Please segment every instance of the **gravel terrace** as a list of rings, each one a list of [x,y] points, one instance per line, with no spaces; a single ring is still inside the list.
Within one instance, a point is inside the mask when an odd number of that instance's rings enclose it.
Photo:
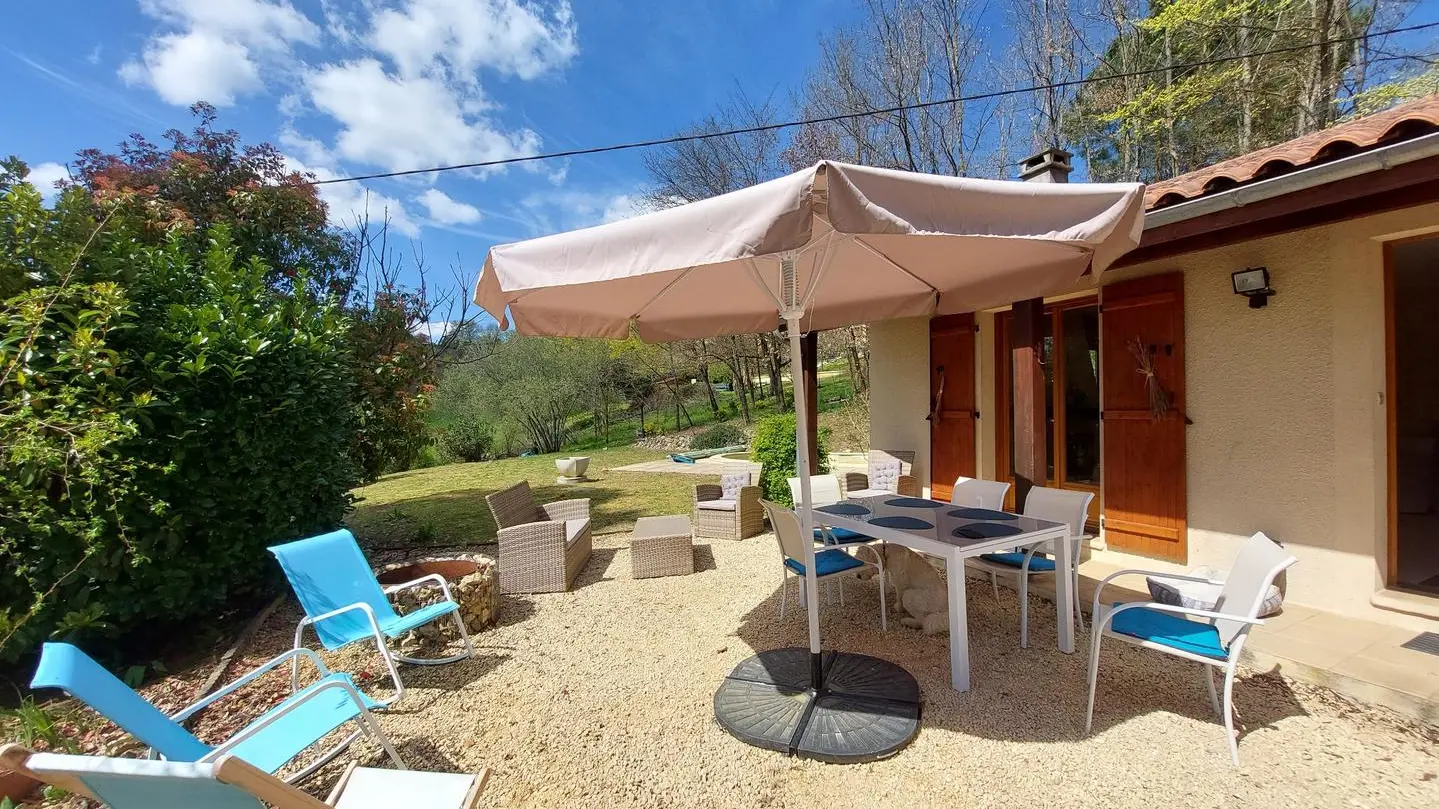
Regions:
[[[1439,804],[1439,730],[1266,673],[1248,671],[1236,686],[1242,767],[1233,769],[1196,666],[1114,642],[1104,649],[1094,736],[1083,736],[1086,652],[1067,656],[1056,651],[1053,607],[1032,608],[1031,649],[1019,650],[1015,593],[1004,589],[999,602],[976,580],[968,590],[973,690],[961,696],[948,688],[947,636],[927,637],[894,621],[887,635],[879,631],[875,582],[847,582],[847,605],[827,604],[821,615],[825,646],[884,657],[906,666],[919,680],[925,701],[921,733],[910,746],[885,762],[826,766],[748,747],[718,728],[712,717],[712,694],[728,670],[756,650],[805,644],[805,621],[797,608],[778,621],[778,559],[773,539],[697,540],[697,574],[637,581],[630,578],[627,534],[596,536],[594,555],[571,594],[503,597],[500,625],[477,636],[475,660],[434,668],[403,667],[409,694],[380,720],[414,769],[493,769],[484,805],[510,807],[1104,806],[1433,807]],[[287,606],[260,631],[243,661],[252,664],[285,647],[297,613]],[[387,683],[374,652],[355,647],[327,657],[339,669],[355,671],[379,693]],[[201,736],[214,738],[237,720],[217,714],[201,721]],[[367,761],[381,762],[378,746],[363,741],[354,750]],[[322,796],[337,764],[306,785]],[[155,685],[145,691],[158,702],[179,689]]]

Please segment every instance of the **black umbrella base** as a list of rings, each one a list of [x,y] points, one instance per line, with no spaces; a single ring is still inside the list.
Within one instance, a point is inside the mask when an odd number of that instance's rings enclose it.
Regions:
[[[861,763],[889,757],[905,747],[918,733],[921,710],[920,690],[914,677],[898,665],[875,657],[837,652],[823,653],[822,684],[818,691],[812,685],[811,654],[806,648],[788,648],[763,652],[739,663],[724,681],[714,697],[716,720],[725,730],[750,745],[831,763]]]

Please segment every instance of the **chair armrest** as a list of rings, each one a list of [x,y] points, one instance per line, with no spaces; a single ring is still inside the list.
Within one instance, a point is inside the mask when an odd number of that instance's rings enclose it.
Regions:
[[[387,596],[403,590],[425,585],[437,585],[441,588],[446,600],[453,601],[448,583],[442,575],[437,573],[425,576],[418,579],[384,588],[383,591]]]
[[[922,490],[919,482],[917,478],[911,475],[901,475],[897,481],[896,494],[903,496],[918,497],[922,496]]]
[[[200,759],[197,763],[208,763],[219,759],[241,743],[255,736],[303,704],[330,690],[343,689],[360,710],[359,718],[369,714],[363,699],[355,687],[345,680],[337,679],[313,684],[301,692],[293,702],[282,709],[273,711],[263,716],[247,729],[235,735]]]
[[[562,548],[566,538],[564,523],[559,521],[548,521],[544,522],[534,522],[500,529],[496,535],[502,552],[506,549],[536,543],[558,542]]]
[[[857,491],[869,488],[867,473],[857,472],[849,472],[843,474],[840,478],[842,491],[846,494],[851,491]]]
[[[1223,584],[1223,582],[1209,579],[1204,577],[1199,577],[1180,574],[1172,574],[1140,569],[1123,569],[1109,575],[1099,581],[1096,586],[1093,602],[1093,610],[1097,611],[1101,603],[1101,597],[1104,587],[1112,580],[1124,575],[1143,575],[1182,581],[1188,581],[1212,584]]]
[[[297,648],[286,651],[224,686],[220,689],[171,715],[170,719],[180,724],[196,713],[257,679],[264,674],[297,657],[304,657],[317,667],[323,677],[330,673],[317,653],[312,650],[304,648]]]
[[[551,521],[560,521],[586,519],[590,518],[590,498],[558,501],[540,506],[543,512]]]
[[[705,483],[694,486],[694,499],[695,503],[704,502],[722,499],[723,491],[721,485]]]
[[[1263,625],[1265,622],[1261,619],[1214,611],[1191,608],[1150,601],[1148,602],[1129,602],[1120,604],[1105,612],[1103,618],[1098,621],[1097,631],[1101,631],[1118,613],[1131,609],[1142,608],[1181,615],[1233,621],[1251,626]],[[1099,615],[1099,611],[1092,614]]]

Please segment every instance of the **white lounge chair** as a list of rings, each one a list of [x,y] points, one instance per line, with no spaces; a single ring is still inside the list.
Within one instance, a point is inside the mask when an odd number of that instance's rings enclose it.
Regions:
[[[84,797],[99,801],[112,809],[153,809],[157,807],[221,809],[318,809],[392,809],[406,805],[431,809],[475,809],[488,776],[487,768],[474,775],[348,767],[325,803],[231,755],[209,763],[198,763],[34,753],[16,744],[0,748],[0,766]]]
[[[1209,581],[1198,577],[1129,569],[1114,573],[1099,582],[1094,599],[1094,633],[1089,665],[1089,695],[1085,732],[1091,731],[1095,700],[1101,639],[1112,638],[1202,664],[1212,705],[1223,718],[1233,763],[1237,766],[1239,761],[1233,726],[1232,691],[1237,666],[1249,629],[1264,622],[1257,617],[1269,588],[1280,573],[1298,561],[1262,532],[1254,534],[1241,548],[1213,610],[1202,610],[1154,602],[1117,603],[1101,613],[1103,588],[1116,577],[1132,574],[1183,581]],[[1222,705],[1217,695],[1210,666],[1225,670]]]

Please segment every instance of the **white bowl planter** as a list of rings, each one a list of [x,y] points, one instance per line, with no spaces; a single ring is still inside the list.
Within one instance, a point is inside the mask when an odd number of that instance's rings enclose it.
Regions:
[[[571,483],[584,480],[590,460],[589,456],[579,456],[555,459],[555,466],[560,475],[558,482]]]

